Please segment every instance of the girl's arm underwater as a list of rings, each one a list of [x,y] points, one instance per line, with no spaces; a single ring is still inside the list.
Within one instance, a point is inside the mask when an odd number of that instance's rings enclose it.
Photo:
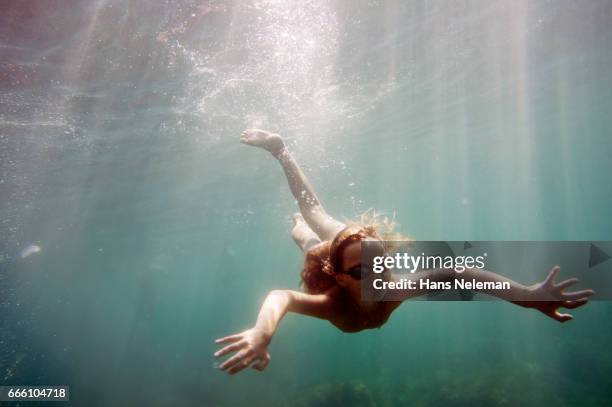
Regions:
[[[216,352],[213,356],[220,357],[235,352],[233,356],[222,363],[219,368],[226,371],[230,374],[235,374],[246,368],[254,362],[253,368],[263,371],[269,363],[270,357],[268,346],[283,316],[288,312],[293,312],[323,319],[332,319],[334,312],[332,293],[314,295],[290,290],[273,290],[267,296],[260,310],[255,326],[252,328],[237,334],[224,337],[216,340],[217,344],[230,343],[228,345]]]
[[[555,266],[549,273],[545,280],[530,286],[525,286],[512,280],[490,271],[479,269],[467,269],[460,273],[450,269],[434,269],[412,274],[407,278],[415,280],[428,279],[432,281],[448,281],[461,278],[478,282],[492,282],[509,283],[510,289],[482,289],[478,291],[513,303],[528,308],[533,308],[560,322],[565,322],[573,319],[572,314],[561,314],[558,309],[562,307],[572,309],[585,305],[594,292],[590,289],[568,292],[563,292],[566,288],[578,282],[577,277],[557,283],[553,281],[560,271],[560,266]],[[414,290],[402,290],[400,301],[426,294],[430,291],[424,289]]]

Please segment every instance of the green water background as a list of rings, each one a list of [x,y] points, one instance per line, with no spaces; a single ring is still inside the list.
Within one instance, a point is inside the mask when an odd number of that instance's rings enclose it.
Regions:
[[[249,371],[231,378],[214,369],[215,338],[251,327],[269,289],[298,287],[301,254],[291,240],[289,215],[297,210],[279,166],[265,153],[239,144],[238,135],[244,127],[265,127],[283,134],[332,215],[348,219],[371,207],[396,217],[403,232],[421,240],[612,240],[612,140],[610,134],[612,95],[612,5],[605,1],[495,1],[409,2],[395,1],[119,2],[17,1],[3,4],[0,20],[0,214],[1,218],[0,307],[0,384],[70,384],[73,405],[378,405],[609,405],[612,399],[612,327],[608,302],[595,302],[575,312],[576,319],[563,326],[536,313],[504,303],[409,303],[402,306],[382,329],[345,335],[326,322],[288,314],[270,346],[272,361],[265,373]],[[20,260],[18,253],[29,244],[40,245],[41,252]]]

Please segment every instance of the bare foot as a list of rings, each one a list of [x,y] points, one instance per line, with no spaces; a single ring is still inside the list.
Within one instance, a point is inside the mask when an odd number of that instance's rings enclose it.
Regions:
[[[284,149],[284,143],[280,135],[263,130],[257,129],[247,129],[241,134],[240,139],[241,143],[250,145],[265,149],[276,156]]]

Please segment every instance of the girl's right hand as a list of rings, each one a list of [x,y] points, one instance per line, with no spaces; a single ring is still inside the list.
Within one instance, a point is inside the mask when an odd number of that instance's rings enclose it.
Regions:
[[[257,370],[262,371],[266,368],[270,360],[270,355],[268,351],[268,346],[271,339],[260,330],[256,328],[252,328],[237,334],[217,339],[215,343],[219,344],[230,343],[218,351],[213,356],[220,357],[235,352],[235,354],[220,365],[220,369],[226,371],[230,374],[238,373],[252,364],[252,367]]]
[[[519,301],[518,304],[526,307],[533,308],[562,323],[566,322],[574,318],[570,313],[561,313],[558,308],[562,308],[574,309],[585,305],[594,293],[593,289],[588,289],[576,291],[565,291],[565,289],[578,282],[577,278],[568,279],[559,283],[555,283],[555,279],[560,271],[560,266],[555,266],[549,273],[545,280],[528,288],[528,292],[534,301]]]

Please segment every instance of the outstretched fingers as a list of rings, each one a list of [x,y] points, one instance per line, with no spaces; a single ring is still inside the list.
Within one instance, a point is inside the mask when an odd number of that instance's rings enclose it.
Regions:
[[[584,290],[565,292],[561,293],[563,299],[565,300],[569,300],[573,301],[591,297],[595,293],[594,290],[590,289],[586,289]]]
[[[561,306],[565,308],[571,309],[575,309],[583,306],[588,303],[589,299],[588,297],[582,297],[575,300],[567,300],[563,301]],[[568,313],[562,313],[557,309],[555,309],[552,315],[549,314],[552,318],[562,323],[564,323],[573,319],[572,315]],[[582,290],[585,291],[593,291],[591,290]]]
[[[572,285],[576,284],[579,280],[576,278],[572,278],[561,282],[555,285],[555,288],[562,290]]]
[[[562,323],[566,322],[573,319],[573,317],[571,314],[563,313],[558,312],[560,311],[555,311],[554,315],[553,313],[553,318],[558,321]]]
[[[224,343],[229,343],[237,341],[241,339],[242,338],[242,334],[233,334],[235,335],[231,335],[217,339],[216,338],[215,343],[219,344]]]
[[[247,351],[242,351],[233,356],[220,365],[219,368],[221,370],[226,370],[231,368],[238,364],[242,361],[247,360],[253,355],[253,351],[251,350],[245,350]]]
[[[547,276],[544,282],[544,284],[549,285],[554,285],[554,280],[560,271],[560,266],[556,265],[558,266],[553,267],[552,269]]]
[[[573,309],[578,308],[588,303],[589,298],[581,298],[581,299],[573,301],[564,301],[563,306],[564,307],[569,309]]]
[[[256,356],[252,355],[246,357],[239,362],[235,364],[228,370],[228,374],[232,375],[237,373],[247,368],[254,361],[255,357]]]
[[[214,356],[216,357],[220,357],[240,349],[244,347],[246,345],[246,341],[241,341],[227,346],[216,352],[215,352]]]

